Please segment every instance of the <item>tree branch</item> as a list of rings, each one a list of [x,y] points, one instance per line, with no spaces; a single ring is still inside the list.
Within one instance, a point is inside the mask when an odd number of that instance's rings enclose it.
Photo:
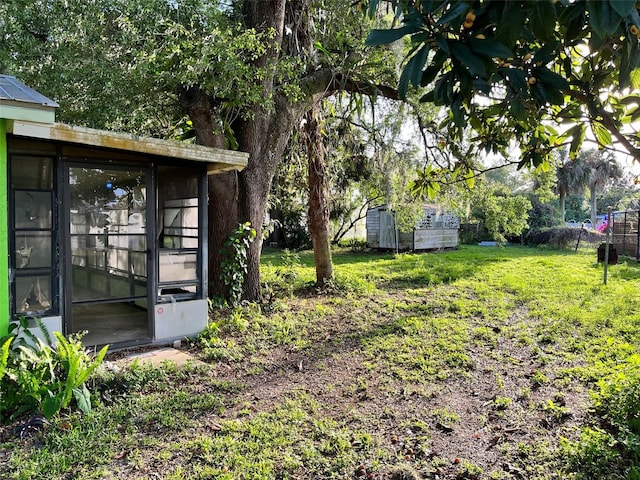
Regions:
[[[627,137],[618,129],[609,112],[608,113],[600,103],[596,104],[586,95],[584,93],[573,90],[568,90],[564,92],[575,100],[586,105],[590,105],[602,119],[601,122],[609,131],[625,148],[630,155],[633,156],[636,161],[640,162],[640,149],[633,145]],[[602,147],[607,147],[604,145],[599,145]]]

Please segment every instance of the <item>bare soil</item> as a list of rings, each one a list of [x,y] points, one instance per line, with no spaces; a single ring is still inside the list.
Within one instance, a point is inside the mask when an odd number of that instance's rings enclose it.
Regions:
[[[406,383],[365,367],[366,357],[359,353],[362,324],[353,320],[353,311],[344,311],[318,325],[313,334],[314,342],[311,348],[298,351],[288,347],[278,347],[241,362],[215,365],[216,379],[240,383],[245,386],[226,411],[223,418],[235,418],[249,407],[254,412],[268,411],[278,404],[287,392],[301,390],[310,394],[322,406],[318,416],[329,417],[345,425],[372,433],[379,447],[396,453],[397,463],[371,472],[370,465],[361,465],[353,478],[403,479],[422,478],[446,479],[531,478],[536,470],[536,452],[527,451],[533,445],[557,445],[561,437],[575,437],[578,425],[583,425],[589,404],[588,392],[578,384],[565,383],[560,393],[554,385],[553,371],[563,366],[561,359],[554,356],[551,349],[543,361],[533,347],[516,342],[511,336],[499,334],[512,323],[519,326],[527,324],[527,312],[520,308],[515,310],[507,324],[493,327],[498,336],[497,346],[471,345],[468,352],[474,364],[470,372],[419,385]],[[567,409],[565,414],[545,410],[544,405],[550,400],[556,405]],[[548,381],[541,384],[535,382],[537,371],[545,371]],[[302,308],[311,308],[314,300],[307,298]],[[389,318],[380,318],[373,327],[383,325]],[[483,473],[474,473],[467,465],[479,467]],[[513,400],[507,405],[499,403],[505,398]],[[254,372],[256,363],[262,367],[259,373]]]

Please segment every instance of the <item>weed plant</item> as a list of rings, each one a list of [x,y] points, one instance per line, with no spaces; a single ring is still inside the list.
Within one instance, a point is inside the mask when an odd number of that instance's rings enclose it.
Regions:
[[[49,419],[68,406],[74,400],[78,409],[85,413],[89,413],[91,409],[90,393],[85,383],[100,364],[106,353],[108,346],[104,347],[93,357],[81,343],[81,335],[73,335],[68,338],[58,332],[54,332],[55,344],[43,324],[38,324],[44,340],[34,335],[29,328],[30,323],[28,319],[22,317],[19,321],[12,323],[8,336],[0,340],[0,423],[31,414],[40,414]]]

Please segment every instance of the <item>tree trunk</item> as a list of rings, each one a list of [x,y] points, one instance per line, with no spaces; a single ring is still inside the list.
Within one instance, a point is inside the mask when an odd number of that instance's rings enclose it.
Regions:
[[[237,175],[237,185],[228,177],[213,177],[210,183],[210,210],[211,228],[209,252],[210,256],[209,266],[211,279],[219,270],[220,255],[217,249],[239,223],[250,222],[258,234],[247,251],[247,272],[244,283],[244,299],[258,302],[261,298],[260,271],[260,255],[262,244],[262,226],[269,193],[277,164],[283,157],[289,138],[305,112],[321,98],[328,96],[344,86],[329,69],[314,70],[306,77],[301,80],[303,98],[294,104],[281,92],[274,91],[276,79],[268,74],[260,80],[265,99],[270,99],[273,104],[269,107],[257,106],[249,107],[252,115],[242,116],[232,125],[240,150],[249,153],[248,166]],[[303,48],[310,43],[303,23],[309,19],[305,14],[308,10],[309,0],[243,0],[243,24],[260,32],[272,30],[275,34],[262,56],[253,61],[256,68],[276,64],[283,50],[283,36],[286,13],[295,25],[292,31],[300,41],[287,40],[286,48]],[[211,146],[215,141],[208,132],[216,132],[213,114],[217,113],[209,97],[200,102],[189,102],[199,107],[185,108],[193,122],[198,134],[199,143]],[[209,111],[210,116],[207,121],[201,113]],[[237,212],[234,206],[237,198]]]
[[[276,106],[273,112],[260,112],[252,119],[235,126],[240,150],[250,153],[247,167],[239,175],[239,214],[242,222],[249,221],[258,234],[247,251],[247,265],[248,269],[244,285],[244,298],[251,301],[258,301],[261,297],[260,274],[260,254],[262,246],[262,227],[270,189],[277,165],[283,156],[292,131],[305,109],[302,105],[293,109],[284,97],[277,96],[275,100]]]
[[[209,199],[208,208],[208,248],[209,252],[208,259],[208,271],[209,281],[208,290],[210,298],[218,297],[227,298],[228,294],[228,287],[222,280],[222,272],[221,265],[223,258],[220,253],[226,240],[239,225],[238,198],[238,177],[237,172],[231,171],[208,176],[208,195]]]
[[[209,219],[208,228],[208,274],[209,278],[208,293],[209,297],[226,297],[228,293],[228,288],[221,279],[221,267],[222,257],[220,253],[225,241],[235,229],[239,223],[238,212],[238,188],[237,173],[233,171],[211,175],[208,179],[208,215]],[[223,148],[225,144],[225,139],[216,126],[217,113],[211,98],[197,87],[192,87],[181,93],[179,100],[180,104],[187,113],[193,124],[196,135],[196,143],[210,147]]]
[[[566,221],[566,196],[564,193],[560,192],[559,197],[559,206],[561,215],[561,219],[563,223],[563,225]]]
[[[324,149],[320,124],[318,120],[319,112],[315,105],[310,111],[305,114],[304,135],[308,160],[308,175],[309,195],[308,224],[313,244],[316,272],[316,282],[318,286],[323,286],[333,279],[333,269],[330,244],[329,217],[329,208],[327,198],[327,175],[325,166]]]

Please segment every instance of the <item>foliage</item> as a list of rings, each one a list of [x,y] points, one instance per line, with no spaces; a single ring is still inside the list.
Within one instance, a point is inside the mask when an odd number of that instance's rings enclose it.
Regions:
[[[162,0],[124,1],[116,3],[109,0],[86,2],[69,7],[63,2],[31,2],[28,6],[19,1],[9,0],[0,4],[1,71],[19,76],[24,82],[60,102],[58,117],[63,121],[75,124],[163,136],[193,137],[193,125],[185,119],[177,99],[179,94],[197,83],[220,98],[225,98],[225,111],[215,126],[221,132],[230,133],[229,123],[238,113],[239,104],[263,104],[268,101],[258,79],[277,66],[273,64],[257,70],[250,62],[264,52],[274,33],[244,29],[231,17],[223,2],[180,1],[168,3]],[[66,81],[72,71],[74,82]]]
[[[551,227],[528,232],[525,238],[526,245],[538,246],[544,245],[559,249],[568,248],[575,248],[578,244],[578,239],[582,245],[589,244],[592,245],[604,241],[604,235],[594,230],[586,230],[581,228],[561,227]]]
[[[238,305],[241,301],[245,276],[247,272],[247,251],[250,245],[256,239],[256,230],[248,223],[241,224],[225,242],[221,254],[223,258],[221,265],[221,279],[229,289],[229,301],[232,306]]]
[[[633,479],[640,478],[640,467],[637,462],[640,455],[640,357],[636,354],[628,358],[598,382],[599,388],[594,394],[594,419],[601,425],[597,427],[585,427],[581,432],[580,438],[575,442],[565,441],[563,445],[568,454],[572,469],[580,473],[582,478],[619,478],[612,475],[612,466],[616,465],[614,471],[622,471],[625,478]]]
[[[91,356],[80,341],[81,335],[77,335],[67,338],[58,332],[54,332],[55,346],[44,342],[30,331],[28,319],[22,318],[10,327],[10,337],[0,340],[3,346],[0,364],[4,364],[4,376],[0,376],[0,420],[4,421],[29,413],[41,413],[47,418],[53,417],[58,411],[69,406],[74,398],[78,409],[88,414],[91,410],[90,393],[85,383],[102,361],[109,346],[103,347],[95,356]],[[43,335],[47,339],[48,333],[43,325],[38,323]]]
[[[610,205],[614,211],[623,210],[631,210],[638,209],[640,203],[638,200],[640,197],[640,191],[637,185],[634,184],[632,176],[628,174],[616,181],[612,181],[610,185],[605,185],[603,189],[599,192],[597,200],[598,207],[598,211],[605,212]]]
[[[276,268],[275,273],[277,280],[277,285],[290,295],[292,294],[299,276],[298,269],[300,266],[300,255],[289,250],[285,249],[281,257],[280,265]]]
[[[428,90],[420,100],[447,107],[448,114],[439,125],[439,130],[451,132],[449,147],[459,161],[454,167],[464,174],[473,168],[466,159],[475,158],[478,151],[491,152],[508,158],[507,151],[515,140],[521,151],[520,167],[550,165],[554,150],[568,145],[572,159],[579,153],[589,128],[599,148],[615,148],[614,139],[623,150],[639,159],[640,145],[633,122],[640,114],[639,98],[634,90],[640,87],[638,36],[640,17],[635,2],[614,0],[592,1],[561,1],[487,2],[476,0],[446,0],[436,1],[392,0],[396,13],[391,28],[372,30],[367,39],[369,46],[386,45],[408,36],[410,46],[398,85],[400,96],[406,96],[411,88]],[[417,185],[425,191],[433,187],[434,172],[424,171]],[[387,2],[368,0],[370,14]],[[465,137],[473,139],[465,151],[460,148]],[[571,124],[569,128],[553,128],[561,124]]]
[[[597,194],[604,186],[612,183],[612,181],[618,180],[624,175],[615,158],[608,152],[602,152],[594,150],[582,151],[577,161],[583,162],[588,173],[586,178],[585,185],[588,189],[590,194],[590,211],[591,221],[594,226],[596,225],[597,209]],[[609,205],[604,208],[611,207]]]
[[[531,208],[531,204],[525,196],[521,195],[514,195],[498,187],[493,187],[484,192],[473,207],[474,217],[480,219],[486,229],[494,241],[505,242],[508,237],[519,236],[528,226],[528,212]]]
[[[324,145],[330,215],[334,243],[338,241],[360,221],[365,218],[367,209],[382,204],[394,205],[399,218],[406,218],[402,225],[410,230],[421,212],[408,191],[412,172],[421,161],[415,144],[420,141],[415,130],[408,136],[406,125],[416,126],[416,110],[399,102],[376,98],[365,104],[359,99],[342,95],[323,102],[324,127],[322,133]],[[303,220],[308,201],[307,192],[301,190],[301,185],[306,185],[307,168],[304,149],[300,147],[298,135],[294,135],[289,144],[286,161],[278,166],[270,202],[274,205],[270,210],[273,217],[281,220],[283,237],[278,237],[280,246],[288,248],[301,248],[310,246],[308,236],[301,235]],[[423,114],[425,119],[436,114],[431,111]]]
[[[534,194],[529,194],[527,197],[531,204],[531,208],[528,213],[529,217],[529,228],[527,235],[540,230],[557,226],[562,224],[556,208],[554,204],[550,202],[542,202],[538,196]]]
[[[367,247],[367,243],[366,238],[353,238],[344,238],[339,241],[338,244],[339,247],[345,247],[349,248],[352,252],[361,252],[365,251]]]
[[[259,232],[259,239],[249,247],[245,296],[257,301],[260,290],[259,252],[263,237],[260,232],[276,165],[281,161],[289,136],[300,126],[299,119],[319,100],[348,89],[359,95],[377,95],[381,90],[374,85],[394,78],[393,52],[366,49],[363,40],[372,22],[357,15],[351,0],[280,0],[265,2],[258,0],[173,0],[99,0],[77,3],[54,1],[30,2],[27,6],[17,0],[0,2],[0,70],[12,74],[61,103],[58,118],[63,122],[174,138],[217,147],[223,145],[250,153],[247,167],[236,176],[243,195],[235,196],[239,209],[220,207],[220,202],[212,202],[209,209],[222,209],[221,216],[210,214],[209,219],[224,218],[214,231],[216,247],[209,249],[211,272],[220,266],[219,248],[235,224],[250,221]],[[226,174],[212,178],[210,184],[219,186]]]
[[[7,338],[3,338],[3,342],[0,348],[0,382],[4,376],[7,369],[8,360],[12,342],[14,337],[10,336]]]

